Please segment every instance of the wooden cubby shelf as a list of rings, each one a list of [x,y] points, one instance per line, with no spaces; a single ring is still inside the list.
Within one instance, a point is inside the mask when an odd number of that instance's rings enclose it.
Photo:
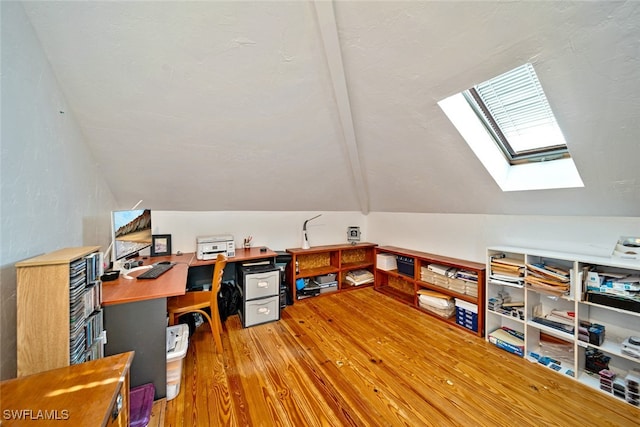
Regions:
[[[309,249],[296,248],[286,249],[293,256],[287,272],[291,286],[291,293],[293,301],[299,300],[295,281],[299,279],[311,279],[330,274],[336,274],[337,288],[338,292],[373,286],[373,282],[367,284],[355,285],[346,280],[348,274],[353,271],[360,270],[366,270],[374,274],[376,244],[370,243],[360,243],[356,244],[344,244],[317,246]]]
[[[482,337],[484,333],[484,312],[485,264],[479,263],[423,252],[390,246],[381,246],[376,248],[375,289],[379,292],[453,325]],[[421,307],[419,301],[419,293],[422,289],[439,293],[456,300],[456,305],[464,305],[465,309],[458,311],[451,317],[444,317]],[[467,272],[478,280],[465,280],[452,273],[451,277],[428,271],[429,264],[444,266],[458,272]],[[394,257],[397,264],[403,264],[403,268],[388,269],[383,265],[379,265],[378,256]],[[469,322],[463,322],[458,317],[460,313],[469,315]],[[474,317],[476,327],[462,326],[469,323]],[[475,307],[477,313],[467,313],[469,307]]]

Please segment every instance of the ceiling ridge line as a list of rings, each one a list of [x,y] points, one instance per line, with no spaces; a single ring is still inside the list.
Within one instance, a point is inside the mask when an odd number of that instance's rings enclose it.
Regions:
[[[315,0],[314,5],[319,28],[323,43],[325,56],[329,70],[333,90],[342,130],[344,142],[347,150],[349,163],[357,193],[361,212],[365,215],[369,213],[369,200],[368,189],[360,161],[350,104],[342,58],[334,9],[333,1]]]

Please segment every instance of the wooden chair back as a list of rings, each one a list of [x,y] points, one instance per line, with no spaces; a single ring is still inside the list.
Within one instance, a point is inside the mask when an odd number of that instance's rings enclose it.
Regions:
[[[212,316],[217,316],[219,320],[218,295],[221,289],[221,285],[224,269],[227,263],[227,259],[225,255],[219,252],[216,259],[211,286],[211,304]]]

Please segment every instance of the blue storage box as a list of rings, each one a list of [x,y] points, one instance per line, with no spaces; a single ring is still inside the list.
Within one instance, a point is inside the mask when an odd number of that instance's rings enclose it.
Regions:
[[[468,302],[460,299],[455,299],[456,311],[456,323],[459,325],[475,332],[478,332],[478,322],[477,305]]]

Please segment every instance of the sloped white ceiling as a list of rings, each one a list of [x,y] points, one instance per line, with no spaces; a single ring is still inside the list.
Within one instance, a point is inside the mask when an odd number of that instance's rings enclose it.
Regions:
[[[73,2],[23,2],[77,121],[123,209],[143,198],[146,208],[176,210],[241,210],[362,211],[633,216],[640,214],[640,2],[566,2],[353,1],[111,2],[85,1]],[[586,188],[502,193],[437,105],[439,100],[526,62],[533,62],[585,184]]]

